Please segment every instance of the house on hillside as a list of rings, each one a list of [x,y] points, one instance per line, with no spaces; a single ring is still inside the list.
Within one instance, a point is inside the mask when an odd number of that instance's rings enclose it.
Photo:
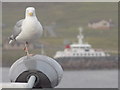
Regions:
[[[111,20],[113,19],[106,20],[102,19],[104,20],[100,20],[92,21],[88,23],[88,27],[94,29],[100,29],[107,30],[113,27],[114,25],[113,21]]]

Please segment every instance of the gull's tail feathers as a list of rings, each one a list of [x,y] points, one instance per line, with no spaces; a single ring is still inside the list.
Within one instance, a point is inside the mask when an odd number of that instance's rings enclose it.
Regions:
[[[8,44],[13,45],[16,40],[12,37],[14,36],[12,34],[9,38],[8,36],[9,42],[10,43]]]

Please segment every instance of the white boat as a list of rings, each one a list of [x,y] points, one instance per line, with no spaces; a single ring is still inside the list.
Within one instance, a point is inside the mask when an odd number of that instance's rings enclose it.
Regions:
[[[83,30],[80,26],[79,31],[79,35],[77,36],[78,40],[78,43],[75,43],[68,45],[67,44],[64,50],[65,51],[57,51],[54,57],[54,58],[58,58],[71,57],[103,57],[110,56],[110,54],[106,53],[102,50],[98,49],[100,50],[97,50],[93,49],[91,45],[87,43],[85,43],[83,42],[84,36],[82,33]]]

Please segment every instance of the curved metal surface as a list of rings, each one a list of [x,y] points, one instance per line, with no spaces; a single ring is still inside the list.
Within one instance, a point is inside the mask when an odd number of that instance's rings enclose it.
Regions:
[[[14,63],[10,69],[9,76],[10,76],[10,80],[13,82],[27,82],[27,78],[32,75],[35,75],[37,78],[37,80],[34,87],[38,87],[39,88],[43,87],[45,88],[50,87],[54,87],[58,85],[61,79],[63,74],[63,70],[61,66],[53,59],[49,57],[41,55],[35,55],[31,57],[29,57],[25,56],[21,58]]]

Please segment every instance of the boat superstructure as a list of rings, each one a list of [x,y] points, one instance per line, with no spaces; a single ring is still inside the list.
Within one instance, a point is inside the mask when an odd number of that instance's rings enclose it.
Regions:
[[[97,50],[93,48],[92,47],[90,44],[83,42],[84,36],[82,33],[83,32],[83,28],[81,26],[79,29],[79,35],[77,35],[78,43],[75,43],[68,45],[67,44],[64,50],[65,51],[57,51],[54,57],[54,58],[69,57],[100,57],[111,56],[107,53],[106,53],[102,50]]]

